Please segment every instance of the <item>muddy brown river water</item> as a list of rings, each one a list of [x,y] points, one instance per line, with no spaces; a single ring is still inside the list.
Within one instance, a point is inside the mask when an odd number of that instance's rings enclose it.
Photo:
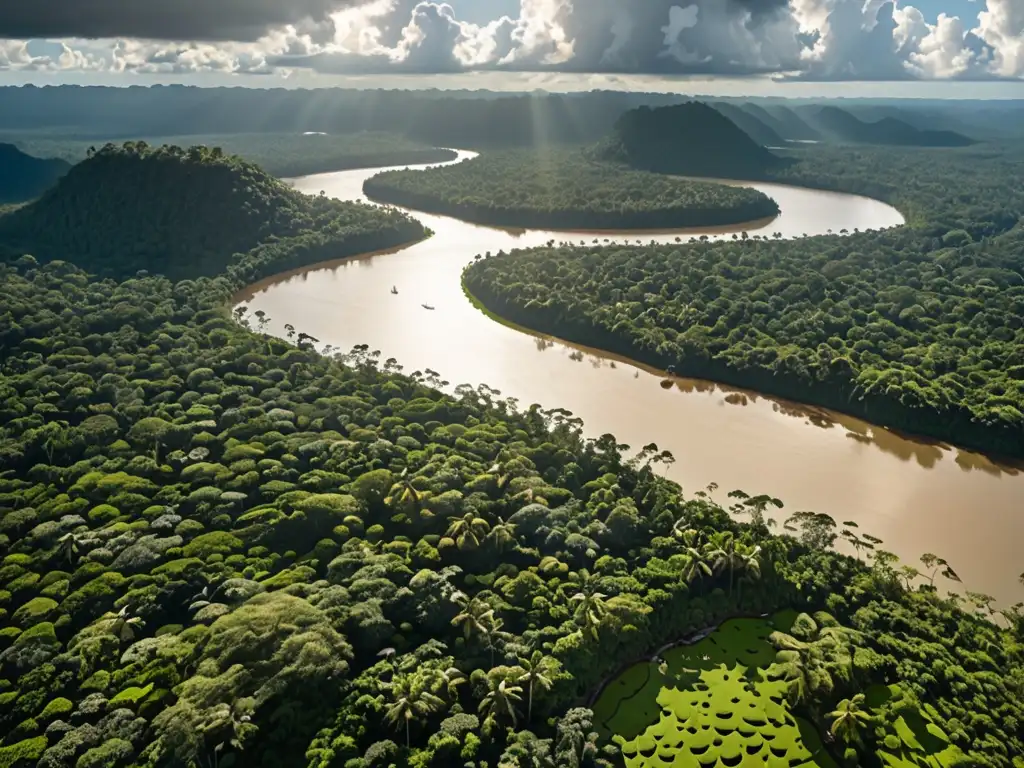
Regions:
[[[476,310],[461,290],[461,271],[477,254],[541,245],[551,239],[592,242],[596,234],[536,231],[514,232],[469,224],[451,218],[414,213],[436,233],[431,238],[395,252],[332,262],[275,277],[249,288],[237,301],[269,315],[268,331],[283,337],[285,323],[343,350],[364,343],[399,361],[407,371],[433,368],[454,385],[487,383],[526,406],[565,407],[584,420],[587,435],[609,433],[636,448],[653,441],[677,458],[667,472],[689,495],[714,481],[721,501],[730,489],[774,495],[787,504],[780,517],[799,510],[825,511],[841,523],[850,519],[910,564],[927,551],[948,559],[969,589],[990,594],[1003,604],[1024,599],[1017,577],[1024,568],[1018,545],[1024,535],[1024,469],[957,448],[901,435],[848,416],[697,380],[677,379],[669,390],[659,386],[665,375],[608,355],[502,325]],[[747,233],[789,237],[899,226],[904,218],[892,207],[868,198],[771,184],[751,183],[778,201],[783,213],[774,220],[748,225]],[[323,174],[292,180],[296,189],[346,199],[362,199],[362,183],[380,169]],[[600,235],[600,240],[673,242],[702,232]],[[732,237],[718,230],[706,232],[711,238]]]

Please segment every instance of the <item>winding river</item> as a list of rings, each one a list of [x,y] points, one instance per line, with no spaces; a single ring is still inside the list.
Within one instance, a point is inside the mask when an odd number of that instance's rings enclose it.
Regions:
[[[597,234],[536,231],[514,232],[469,224],[446,217],[415,213],[436,235],[399,251],[322,264],[252,285],[237,301],[269,315],[268,331],[283,336],[285,323],[344,350],[362,342],[399,361],[407,371],[431,368],[453,383],[487,384],[527,404],[566,408],[584,420],[587,435],[613,434],[635,448],[653,441],[677,458],[667,474],[691,494],[714,482],[721,500],[732,489],[771,494],[787,503],[780,517],[801,509],[827,512],[839,522],[851,520],[910,564],[926,551],[947,558],[969,589],[991,594],[1002,604],[1024,599],[1017,577],[1024,566],[1018,547],[1024,533],[1024,471],[978,454],[901,435],[842,414],[691,379],[676,379],[674,388],[662,389],[663,374],[601,353],[501,325],[476,310],[461,291],[461,270],[478,254],[540,245],[550,240],[593,241]],[[777,219],[748,226],[748,232],[789,237],[898,226],[904,219],[892,206],[862,197],[769,184],[751,183],[777,201],[783,211]],[[292,180],[297,190],[347,199],[362,199],[362,182],[381,169],[322,174]],[[667,241],[703,233],[691,232],[610,236],[616,241]],[[720,230],[706,233],[714,238],[732,236]]]

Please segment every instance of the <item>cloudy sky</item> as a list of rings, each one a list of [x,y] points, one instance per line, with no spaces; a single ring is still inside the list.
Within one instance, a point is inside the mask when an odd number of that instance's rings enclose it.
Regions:
[[[972,83],[971,89],[996,86],[1024,95],[1024,0],[913,0],[913,4],[879,0],[373,0],[0,0],[0,83],[43,82],[96,82],[124,84],[169,81],[201,84],[278,85],[394,85],[398,83],[466,87],[516,86],[576,82],[600,87],[620,83],[678,82],[684,78],[726,83],[758,82],[780,87],[867,82],[902,91],[918,86],[935,91],[940,83]]]

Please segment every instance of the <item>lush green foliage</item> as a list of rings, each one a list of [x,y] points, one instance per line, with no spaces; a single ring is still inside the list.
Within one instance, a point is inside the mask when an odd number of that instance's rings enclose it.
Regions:
[[[877,755],[884,765],[904,768],[969,764],[969,759],[934,722],[931,707],[923,706],[898,685],[875,685],[860,693],[859,675],[877,663],[875,652],[864,648],[864,634],[843,626],[824,611],[814,615],[782,613],[770,619],[733,619],[697,642],[671,648],[661,658],[633,666],[605,688],[595,706],[595,717],[622,748],[628,766],[652,766],[680,759],[687,764],[708,764],[701,757],[718,757],[726,766],[745,755],[759,757],[756,764],[794,764],[832,768],[837,765],[811,723],[793,714],[803,706],[817,717],[815,700],[826,692],[839,699],[835,710],[824,716],[829,738],[835,740],[841,762],[850,762],[858,750]]]
[[[582,151],[554,148],[544,150],[491,153],[458,164],[422,171],[387,171],[364,182],[364,192],[373,199],[486,224],[501,226],[570,229],[674,228],[733,224],[778,215],[778,206],[764,194],[752,189],[694,181],[632,170],[610,163],[591,160]]]
[[[1010,610],[1011,629],[1000,629],[980,614],[992,602],[975,595],[969,613],[934,589],[934,572],[916,589],[913,569],[896,570],[893,555],[875,549],[868,564],[834,553],[835,521],[806,513],[791,518],[795,538],[773,536],[765,516],[774,499],[736,494],[727,510],[701,492],[688,499],[654,470],[673,457],[650,444],[627,462],[614,436],[583,440],[579,421],[563,410],[520,409],[487,386],[459,386],[450,397],[433,371],[403,375],[397,363],[363,347],[333,357],[318,353],[305,333],[294,344],[262,334],[266,316],[228,315],[226,302],[252,276],[316,255],[293,238],[269,242],[237,258],[224,274],[206,278],[196,264],[180,283],[150,274],[96,281],[70,262],[22,257],[0,266],[4,313],[0,341],[0,765],[91,768],[452,766],[620,766],[623,754],[599,735],[594,713],[578,704],[629,661],[732,616],[827,608],[835,618],[797,617],[787,634],[771,637],[791,708],[822,732],[853,733],[865,707],[878,721],[836,758],[876,768],[884,750],[903,757],[934,724],[965,757],[961,765],[1008,767],[1024,750],[1019,724],[1024,720],[1024,620]],[[853,674],[841,678],[843,650],[855,645]],[[67,253],[92,269],[93,254]]]
[[[1024,264],[1020,256],[1024,231],[1016,223],[1024,208],[1024,195],[1017,180],[1024,167],[1021,155],[989,150],[950,154],[921,150],[815,150],[800,155],[807,159],[784,172],[787,179],[863,191],[872,188],[905,207],[915,226],[886,231],[786,241],[759,239],[678,245],[546,248],[485,259],[467,269],[466,284],[489,309],[524,325],[689,375],[718,380],[850,412],[880,423],[996,452],[1024,456]],[[839,175],[837,168],[859,169]]]
[[[774,655],[767,640],[773,624],[765,620],[743,619],[729,621],[696,645],[667,651],[664,661],[649,672],[647,684],[627,700],[617,704],[608,726],[623,749],[629,768],[647,768],[687,756],[691,765],[714,756],[727,765],[743,758],[764,764],[774,759],[787,764],[835,768],[835,763],[824,749],[812,725],[795,720],[790,708],[799,702],[788,694],[787,669],[782,665],[769,666]]]
[[[128,143],[120,148],[109,144],[78,165],[39,200],[0,218],[0,250],[15,258],[26,251],[46,260],[71,255],[71,260],[102,276],[127,277],[142,269],[176,279],[201,275],[210,276],[243,268],[247,251],[259,250],[258,261],[273,260],[272,271],[402,244],[423,236],[423,227],[403,214],[362,204],[305,196],[239,158],[226,156],[219,149],[163,147],[154,149],[143,143]],[[302,257],[283,263],[272,255],[287,250]]]
[[[151,145],[179,145],[219,147],[226,153],[238,155],[276,177],[294,177],[316,173],[395,165],[441,162],[454,159],[457,154],[451,150],[434,148],[393,133],[369,132],[334,134],[293,132],[287,133],[195,134],[185,136],[149,135],[135,137]],[[59,158],[74,164],[87,158],[90,149],[97,146],[96,139],[33,133],[29,134],[12,134],[2,137],[28,152],[40,156]]]
[[[33,198],[41,194],[69,169],[70,165],[60,160],[38,158],[22,152],[12,144],[0,143],[0,203],[19,202]]]
[[[752,519],[742,526],[701,494],[687,502],[648,463],[670,459],[650,446],[628,465],[611,436],[584,443],[564,411],[517,413],[491,389],[462,387],[454,399],[434,391],[435,374],[401,376],[392,360],[379,369],[373,352],[356,348],[341,365],[312,351],[239,328],[221,309],[234,286],[223,278],[174,284],[156,276],[94,283],[67,262],[38,266],[28,257],[2,275],[12,319],[3,340],[0,610],[0,726],[5,750],[44,751],[39,765],[205,765],[214,753],[251,765],[451,765],[453,761],[526,766],[529,754],[594,765],[613,754],[596,746],[591,713],[570,707],[624,661],[739,611],[757,614],[783,606],[824,607],[861,633],[857,686],[893,679],[934,707],[936,720],[976,765],[1006,765],[1024,746],[1010,724],[1022,717],[1021,647],[1013,637],[929,591],[907,592],[888,555],[878,552],[872,568],[828,551],[829,525],[802,522],[804,543],[772,536],[764,522],[765,497],[738,501],[732,512]],[[831,711],[849,688],[819,683],[811,700],[820,713]]]

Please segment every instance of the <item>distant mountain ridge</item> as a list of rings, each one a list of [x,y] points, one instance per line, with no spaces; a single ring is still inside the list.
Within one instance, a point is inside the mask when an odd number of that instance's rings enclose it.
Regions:
[[[39,196],[70,170],[71,164],[59,159],[41,159],[25,153],[12,144],[0,143],[0,203],[22,202]]]
[[[601,158],[627,164],[633,167],[656,172],[698,176],[736,178],[761,176],[766,172],[784,165],[785,161],[761,146],[727,117],[709,105],[699,102],[688,102],[684,104],[659,108],[642,107],[625,113],[617,122],[612,135],[598,146],[597,153]]]
[[[812,114],[809,119],[822,133],[844,141],[858,143],[915,146],[950,147],[968,146],[975,143],[974,140],[962,134],[947,130],[924,130],[917,128],[902,120],[892,117],[884,117],[876,122],[866,122],[847,111],[836,107],[822,107]]]

